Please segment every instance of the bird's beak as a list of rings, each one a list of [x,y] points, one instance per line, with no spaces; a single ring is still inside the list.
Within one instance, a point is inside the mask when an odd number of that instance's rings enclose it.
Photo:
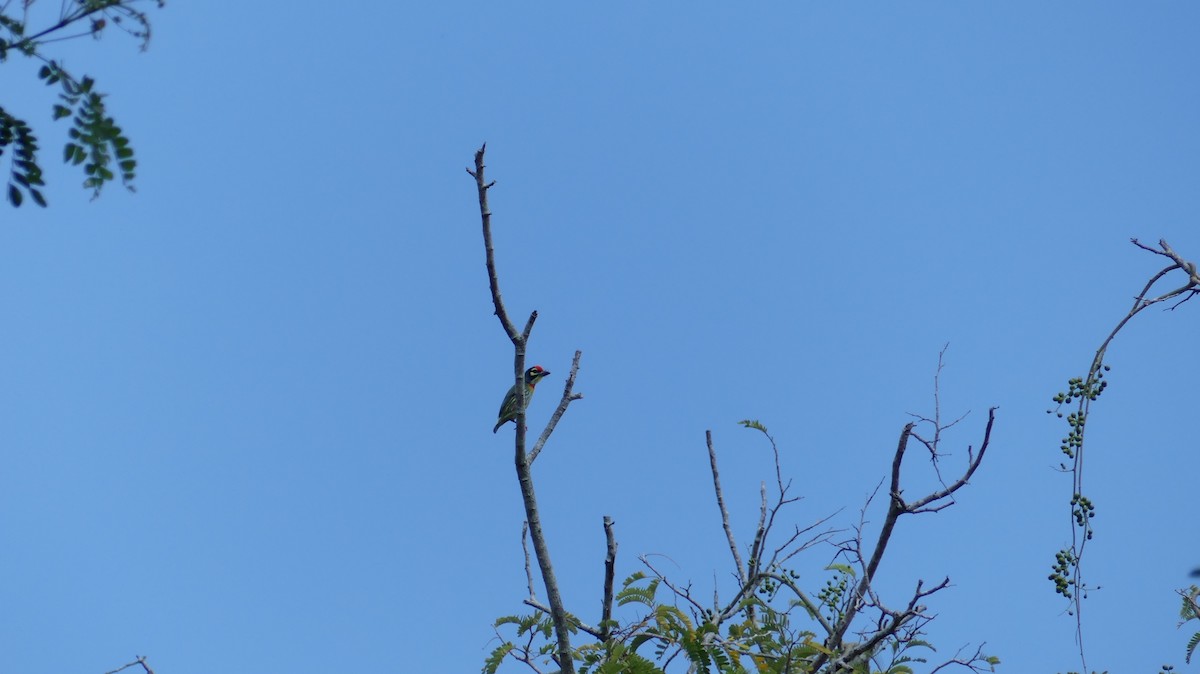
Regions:
[[[543,377],[548,376],[552,373],[548,370],[544,370],[540,373],[540,377]]]

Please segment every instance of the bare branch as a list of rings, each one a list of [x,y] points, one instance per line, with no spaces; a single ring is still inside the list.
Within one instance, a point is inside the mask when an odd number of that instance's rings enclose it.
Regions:
[[[839,514],[843,509],[838,510],[826,516],[803,528],[795,527],[794,534],[774,551],[772,558],[772,564],[783,564],[797,554],[818,544],[826,542],[835,534],[845,530],[839,529],[827,529],[815,534],[800,545],[792,547],[793,543],[802,536],[810,532]]]
[[[485,247],[487,269],[495,313],[509,338],[516,344],[521,338],[508,315],[501,296],[495,262],[495,258],[491,226],[491,213],[488,203],[488,191],[495,183],[486,183],[484,158],[486,147],[486,142],[475,153],[474,161],[475,169],[466,171],[476,180]],[[536,314],[530,318],[530,325],[535,318]]]
[[[939,510],[949,505],[948,503],[926,509],[926,505],[950,496],[968,482],[970,478],[978,468],[990,443],[990,437],[995,419],[995,413],[996,407],[989,408],[989,415],[984,434],[978,454],[974,455],[972,449],[968,448],[969,463],[965,473],[951,485],[942,490],[930,494],[908,505],[907,510],[913,513]]]
[[[993,666],[987,661],[987,657],[982,650],[986,643],[979,646],[975,651],[973,655],[965,659],[961,657],[962,649],[960,648],[952,658],[934,668],[929,674],[935,674],[945,668],[954,665],[965,667],[975,672],[984,672],[986,667],[986,671],[994,671]]]
[[[915,423],[909,422],[902,430],[893,460],[889,507],[888,512],[871,557],[853,595],[854,599],[849,605],[826,642],[826,649],[835,652],[840,649],[844,637],[863,604],[863,600],[867,595],[899,515],[904,511],[905,505],[900,494],[900,469],[905,449]],[[819,671],[829,657],[822,652],[815,660],[811,670]]]
[[[575,674],[570,639],[569,617],[564,607],[542,527],[532,478],[531,461],[526,453],[526,423],[527,391],[524,382],[526,346],[538,312],[532,312],[523,333],[518,334],[506,311],[499,288],[491,229],[491,214],[488,202],[488,192],[495,182],[486,182],[484,158],[486,147],[485,143],[475,154],[475,169],[466,171],[475,178],[479,203],[489,282],[496,314],[514,347],[514,386],[518,394],[519,403],[514,440],[514,462],[530,535],[549,604],[548,612],[553,622],[557,645],[556,661],[564,674]],[[548,438],[550,429],[542,434]]]
[[[706,433],[706,441],[717,504],[722,518],[722,523],[734,562],[740,583],[744,585],[746,581],[746,570],[740,556],[732,529],[730,525],[728,511],[725,505],[720,481],[716,454],[712,439],[712,433],[709,429]]]
[[[760,484],[761,505],[760,510],[760,517],[757,525],[754,539],[751,546],[750,557],[747,575],[751,577],[757,575],[758,570],[761,566],[761,558],[762,550],[766,533],[766,525],[768,512],[766,490],[765,482]]]
[[[522,523],[521,540],[524,559],[524,566],[527,578],[527,585],[530,599],[536,599],[536,594],[531,567],[531,560],[527,544],[528,532],[528,521]]]
[[[610,516],[603,516],[603,524],[606,540],[606,549],[604,583],[602,603],[601,634],[598,638],[604,641],[608,641],[611,631],[612,608],[614,599],[613,589],[615,570],[615,563],[618,545],[615,540],[613,529],[614,522]]]
[[[581,357],[581,351],[577,350],[574,355],[571,368],[565,383],[563,393],[558,406],[535,443],[529,458],[531,464],[539,455],[570,403],[583,397],[582,394],[572,392],[578,370]]]

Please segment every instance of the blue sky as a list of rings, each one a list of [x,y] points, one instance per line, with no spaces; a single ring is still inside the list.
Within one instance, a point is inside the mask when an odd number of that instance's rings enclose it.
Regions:
[[[478,671],[492,640],[491,621],[522,609],[521,503],[511,463],[511,431],[489,432],[511,375],[511,349],[491,311],[473,182],[463,169],[486,140],[503,295],[515,316],[540,311],[529,357],[554,372],[530,410],[535,424],[547,418],[576,348],[584,352],[574,403],[535,469],[544,519],[568,606],[593,623],[599,608],[604,514],[617,520],[619,577],[640,569],[637,554],[663,553],[670,574],[727,589],[728,559],[708,475],[703,431],[713,429],[734,524],[745,546],[757,513],[758,482],[773,477],[768,446],[736,420],[758,418],[775,434],[802,501],[789,514],[800,525],[845,507],[837,523],[850,524],[881,477],[909,412],[930,414],[937,352],[949,341],[941,392],[945,415],[970,414],[949,438],[958,461],[979,439],[988,406],[1000,407],[990,456],[953,509],[901,522],[880,582],[899,598],[920,578],[954,582],[928,603],[940,616],[928,634],[944,655],[984,640],[1008,672],[1078,670],[1073,621],[1046,578],[1055,551],[1068,541],[1069,479],[1053,471],[1065,425],[1044,414],[1052,396],[1077,374],[1161,260],[1131,247],[1128,237],[1165,238],[1189,259],[1200,258],[1198,7],[1181,2],[793,3],[748,8],[710,2],[521,7],[476,3],[363,3],[341,13],[327,3],[174,2],[151,15],[156,33],[146,54],[115,34],[58,45],[68,68],[94,75],[139,155],[136,195],[113,187],[95,202],[55,160],[66,129],[49,122],[52,99],[29,62],[13,58],[0,69],[1,104],[33,123],[44,143],[51,208],[4,210],[0,236],[0,309],[7,318],[0,367],[2,570],[0,671],[102,672],[145,654],[158,672]],[[1098,510],[1085,622],[1089,667],[1124,673],[1184,664],[1175,590],[1200,561],[1195,535],[1197,305],[1141,314],[1110,348],[1111,387],[1093,410],[1087,489]],[[804,582],[818,588],[828,551],[803,560]],[[930,484],[925,464],[912,463],[913,491]]]

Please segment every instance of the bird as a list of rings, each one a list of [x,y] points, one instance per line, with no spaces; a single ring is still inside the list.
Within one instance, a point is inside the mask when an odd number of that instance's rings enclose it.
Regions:
[[[493,432],[496,433],[504,423],[511,421],[515,423],[518,415],[519,397],[515,383],[507,392],[503,400]],[[526,406],[528,405],[538,381],[552,373],[539,365],[534,365],[526,370],[524,377]]]

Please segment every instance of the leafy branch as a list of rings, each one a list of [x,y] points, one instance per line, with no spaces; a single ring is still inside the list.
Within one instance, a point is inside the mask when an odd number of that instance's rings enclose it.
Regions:
[[[81,168],[85,175],[82,187],[92,190],[94,199],[106,184],[118,178],[131,192],[137,163],[129,139],[106,111],[103,94],[96,90],[94,80],[88,76],[75,77],[60,62],[49,57],[44,50],[46,44],[90,35],[98,40],[111,25],[140,41],[142,50],[147,48],[151,34],[148,16],[134,5],[150,1],[162,8],[166,0],[74,0],[62,4],[57,18],[44,28],[30,31],[30,14],[36,0],[23,0],[19,17],[9,12],[12,1],[0,3],[0,62],[5,62],[11,52],[43,61],[37,76],[48,85],[60,85],[59,102],[52,106],[53,120],[72,118],[63,152],[64,162]],[[9,203],[18,208],[26,195],[41,207],[47,204],[40,188],[45,185],[36,154],[38,142],[27,123],[0,107],[0,154],[11,145],[13,149],[7,192]],[[68,28],[81,25],[79,32],[69,33]]]
[[[1049,579],[1054,583],[1056,592],[1071,602],[1070,612],[1076,619],[1076,635],[1083,672],[1087,670],[1083,645],[1082,602],[1091,587],[1085,582],[1082,565],[1087,545],[1094,535],[1092,521],[1097,513],[1095,504],[1084,492],[1084,439],[1091,406],[1108,387],[1104,375],[1111,370],[1105,362],[1108,347],[1120,331],[1137,315],[1149,307],[1174,301],[1168,310],[1173,310],[1200,293],[1200,278],[1196,264],[1184,259],[1164,240],[1159,240],[1157,248],[1146,245],[1135,238],[1130,241],[1138,248],[1168,259],[1170,263],[1151,276],[1134,300],[1126,315],[1115,326],[1097,349],[1086,375],[1069,379],[1067,389],[1055,395],[1053,399],[1058,407],[1046,411],[1064,419],[1063,405],[1074,405],[1074,410],[1064,416],[1070,430],[1060,443],[1060,450],[1071,463],[1060,463],[1060,469],[1072,475],[1072,495],[1069,503],[1072,518],[1071,543],[1057,552]],[[1182,285],[1170,290],[1155,290],[1160,281],[1180,270],[1186,275]]]

